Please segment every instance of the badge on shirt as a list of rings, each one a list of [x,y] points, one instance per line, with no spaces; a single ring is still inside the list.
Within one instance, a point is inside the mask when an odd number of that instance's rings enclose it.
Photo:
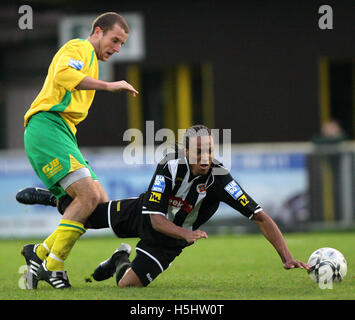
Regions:
[[[204,194],[206,192],[207,188],[206,184],[202,183],[200,184],[198,184],[196,188],[196,191],[200,194]]]
[[[161,193],[153,192],[151,192],[149,200],[151,202],[155,202],[160,203],[161,199],[161,195],[162,197]]]
[[[84,62],[79,60],[77,60],[70,58],[68,64],[71,67],[77,70],[81,70],[83,68],[84,64]]]
[[[156,175],[154,183],[151,190],[154,191],[158,192],[163,193],[165,189],[165,179],[163,175]]]
[[[243,193],[238,184],[233,180],[227,184],[224,189],[236,200],[240,197]]]
[[[239,198],[238,199],[239,203],[244,207],[245,206],[250,202],[244,194]]]

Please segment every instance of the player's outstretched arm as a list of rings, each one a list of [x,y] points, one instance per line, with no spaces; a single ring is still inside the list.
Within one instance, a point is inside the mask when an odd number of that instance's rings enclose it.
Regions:
[[[121,81],[109,82],[100,80],[87,76],[76,86],[77,91],[78,90],[103,90],[113,92],[122,91],[126,91],[130,92],[135,97],[138,92],[132,85],[123,80]]]
[[[271,217],[267,215],[263,210],[253,216],[253,220],[258,226],[261,231],[264,235],[274,247],[280,256],[285,269],[302,268],[309,269],[309,266],[305,263],[294,259],[288,248],[285,240],[281,232],[276,224]]]
[[[201,230],[194,230],[194,231],[183,228],[176,225],[164,216],[159,214],[151,214],[150,217],[153,229],[166,235],[178,239],[185,239],[188,243],[192,243],[202,238],[208,238],[207,233]]]

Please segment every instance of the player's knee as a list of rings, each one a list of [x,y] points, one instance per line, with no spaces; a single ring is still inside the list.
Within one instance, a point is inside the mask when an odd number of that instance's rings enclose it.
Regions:
[[[99,191],[95,189],[93,189],[89,191],[84,195],[80,197],[81,199],[89,209],[94,210],[101,202],[101,195]]]
[[[75,194],[74,199],[77,203],[79,203],[89,211],[87,212],[91,212],[96,209],[96,208],[101,202],[101,195],[99,190],[93,185],[88,184],[85,189],[81,189],[80,191]]]

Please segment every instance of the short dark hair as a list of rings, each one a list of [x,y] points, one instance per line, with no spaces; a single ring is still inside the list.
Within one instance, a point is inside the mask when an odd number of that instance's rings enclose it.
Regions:
[[[198,125],[194,125],[187,129],[185,133],[184,132],[183,143],[184,148],[188,150],[189,148],[190,143],[190,139],[191,137],[206,136],[211,136],[211,130],[207,127],[203,125],[199,124]]]
[[[109,30],[111,30],[115,24],[118,24],[128,35],[129,31],[129,27],[126,21],[122,16],[117,13],[113,12],[106,12],[97,17],[92,24],[91,35],[94,33],[96,27],[100,27],[103,31],[105,33]]]

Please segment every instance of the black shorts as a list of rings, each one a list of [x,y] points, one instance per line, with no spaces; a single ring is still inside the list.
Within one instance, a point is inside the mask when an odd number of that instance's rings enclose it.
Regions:
[[[108,222],[109,226],[117,237],[126,238],[139,237],[139,228],[141,224],[141,203],[140,198],[130,198],[132,199],[127,199],[111,201],[109,203],[109,220]]]
[[[176,257],[182,252],[182,249],[169,249],[161,247],[158,247],[147,244],[141,239],[136,246],[136,257],[132,262],[131,267],[137,275],[141,281],[144,286],[149,285],[157,276],[168,268]]]
[[[132,262],[131,267],[141,281],[144,286],[149,285],[157,276],[168,268],[172,262],[182,251],[182,247],[167,247],[164,242],[157,241],[152,237],[150,232],[146,232],[151,228],[148,217],[148,215],[142,215],[141,210],[141,198],[135,199],[126,199],[118,201],[111,201],[109,207],[110,217],[109,224],[114,233],[120,238],[137,237],[142,239],[136,244],[136,256]]]

